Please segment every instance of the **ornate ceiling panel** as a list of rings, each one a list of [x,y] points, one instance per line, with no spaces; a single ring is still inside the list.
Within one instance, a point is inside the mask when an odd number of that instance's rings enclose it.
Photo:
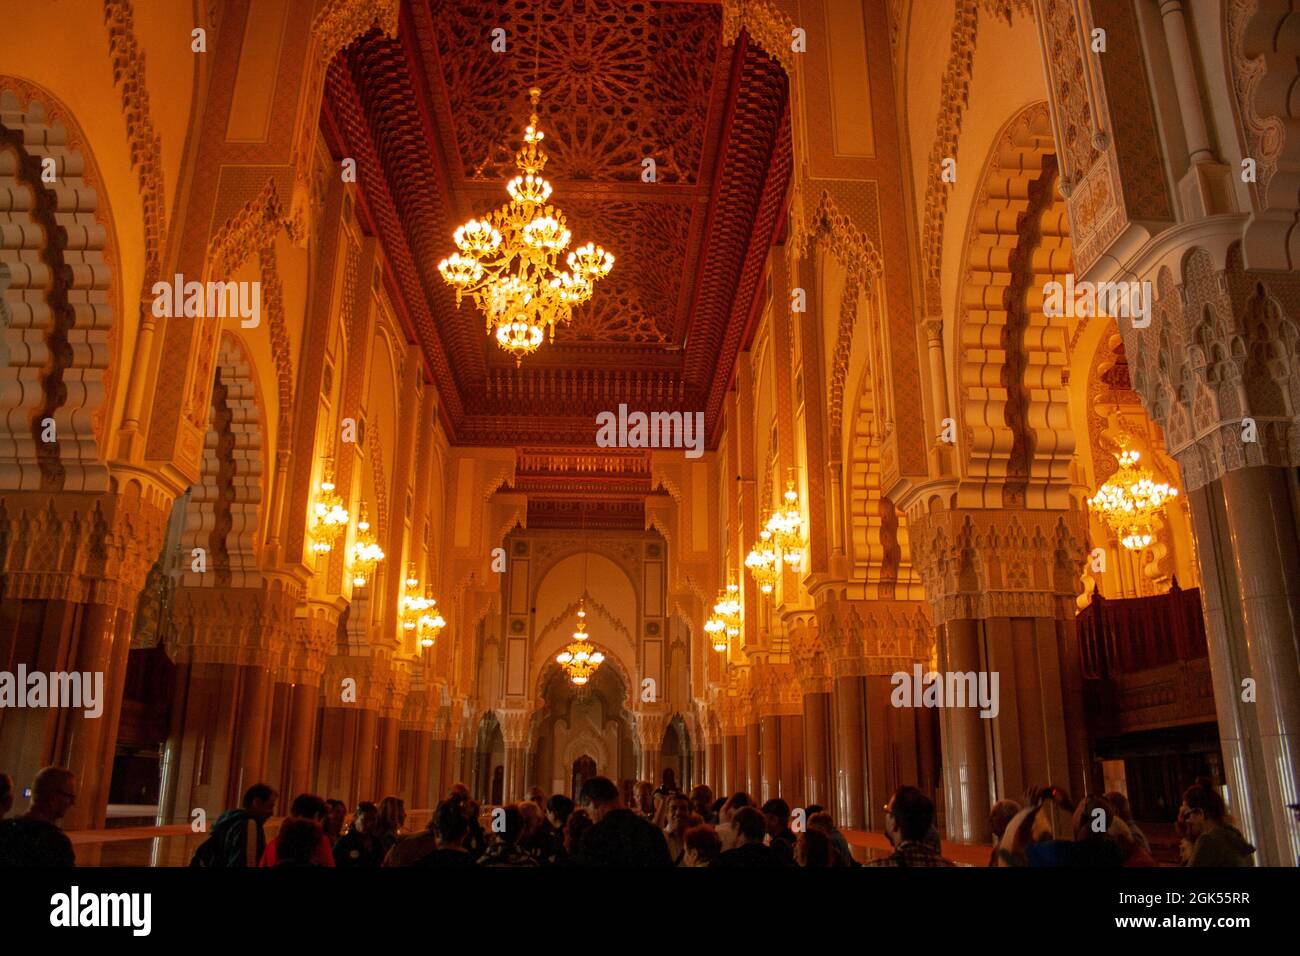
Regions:
[[[371,33],[340,54],[328,73],[323,126],[335,155],[358,159],[358,218],[383,246],[389,295],[428,354],[443,402],[448,430],[457,444],[594,447],[594,413],[624,404],[646,410],[705,410],[710,436],[716,431],[721,402],[761,291],[762,263],[779,226],[791,170],[787,79],[781,67],[742,34],[733,47],[721,45],[721,8],[713,3],[624,0],[415,0],[403,4],[397,39]],[[543,91],[540,119],[551,161],[546,171],[577,242],[594,240],[616,254],[617,266],[567,328],[518,368],[485,334],[482,318],[469,302],[459,309],[436,271],[458,223],[500,205],[526,113],[526,89],[536,83]],[[642,182],[643,158],[655,159],[656,182]],[[492,52],[492,30],[505,29],[506,52]]]

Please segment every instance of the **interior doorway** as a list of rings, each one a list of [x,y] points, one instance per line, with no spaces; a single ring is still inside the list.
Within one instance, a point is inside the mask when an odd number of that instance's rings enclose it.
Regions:
[[[572,766],[572,788],[571,797],[577,802],[582,787],[588,779],[596,775],[597,771],[596,760],[585,754],[575,760]]]

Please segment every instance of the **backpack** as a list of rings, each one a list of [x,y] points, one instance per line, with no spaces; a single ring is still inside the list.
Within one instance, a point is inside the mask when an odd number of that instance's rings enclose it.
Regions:
[[[248,817],[237,815],[218,820],[207,839],[196,849],[189,864],[190,867],[205,868],[225,868],[229,866],[229,858],[226,845],[228,836],[233,828],[242,821],[252,822]],[[248,865],[257,866],[257,860],[252,858]],[[250,855],[256,851],[250,848]]]

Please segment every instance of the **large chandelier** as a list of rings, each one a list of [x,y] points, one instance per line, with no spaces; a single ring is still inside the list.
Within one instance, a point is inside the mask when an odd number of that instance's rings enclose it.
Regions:
[[[313,511],[313,523],[311,532],[313,552],[317,554],[329,553],[349,522],[349,515],[335,489],[332,458],[326,458],[321,480],[317,489]]]
[[[728,648],[730,640],[740,637],[742,621],[741,604],[739,600],[739,585],[731,581],[724,592],[720,592],[712,614],[704,624],[705,632],[711,636],[713,649],[718,652],[725,652]]]
[[[417,637],[422,647],[431,647],[447,623],[437,608],[437,602],[432,596],[431,586],[427,586],[421,596],[419,579],[415,576],[415,566],[412,561],[408,569],[408,575],[405,581],[405,594],[401,597],[400,608],[401,625],[403,629]]]
[[[578,622],[570,643],[556,656],[556,660],[575,686],[585,685],[604,660],[604,655],[592,645],[586,631],[585,613],[585,601],[580,603],[577,613]]]
[[[750,551],[745,560],[746,567],[750,569],[752,575],[762,594],[769,595],[773,593],[781,566],[781,556],[775,544],[773,532],[766,526],[760,533],[759,540]]]
[[[352,549],[352,558],[353,584],[357,587],[365,586],[377,567],[378,562],[384,560],[385,554],[370,530],[365,503],[362,501],[357,524],[357,536]]]
[[[532,110],[515,163],[521,173],[505,184],[511,200],[482,219],[471,219],[455,231],[454,239],[459,251],[437,264],[443,279],[455,288],[458,307],[467,293],[485,315],[487,332],[494,334],[499,346],[515,357],[517,363],[540,346],[547,328],[553,341],[556,324],[571,322],[573,307],[590,300],[594,282],[608,274],[614,265],[614,256],[592,242],[567,253],[567,271],[561,270],[557,261],[572,239],[562,210],[547,203],[553,188],[541,175],[549,157],[540,145],[545,135],[540,131],[537,110],[541,89],[529,90]]]
[[[775,512],[769,519],[765,529],[771,533],[775,550],[780,562],[795,572],[799,570],[802,560],[804,544],[803,537],[803,522],[798,493],[795,489],[793,480],[789,480],[784,494],[785,510]]]
[[[1087,500],[1089,508],[1098,513],[1127,549],[1138,550],[1148,547],[1153,539],[1157,519],[1163,514],[1165,503],[1178,494],[1177,489],[1165,483],[1156,482],[1150,470],[1136,466],[1141,457],[1137,451],[1123,448],[1117,456],[1119,471],[1106,483],[1099,488],[1095,496]]]

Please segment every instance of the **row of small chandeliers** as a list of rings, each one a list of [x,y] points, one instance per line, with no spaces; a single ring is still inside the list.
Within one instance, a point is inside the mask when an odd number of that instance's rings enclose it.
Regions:
[[[330,553],[347,530],[351,517],[336,491],[332,459],[327,457],[312,509],[311,551],[318,556]],[[402,630],[418,638],[422,647],[430,647],[446,624],[431,593],[431,586],[426,586],[422,592],[413,561],[409,566],[399,607]],[[355,539],[350,552],[349,566],[354,587],[366,587],[372,580],[378,565],[386,557],[374,534],[368,519],[365,501],[360,504]]]
[[[783,497],[783,507],[770,513],[765,520],[757,540],[744,561],[760,591],[765,596],[771,596],[783,567],[797,573],[802,565],[804,543],[804,524],[799,498],[793,478],[789,478]],[[721,592],[704,627],[716,652],[727,652],[731,641],[741,635],[743,619],[739,585],[733,578]]]

